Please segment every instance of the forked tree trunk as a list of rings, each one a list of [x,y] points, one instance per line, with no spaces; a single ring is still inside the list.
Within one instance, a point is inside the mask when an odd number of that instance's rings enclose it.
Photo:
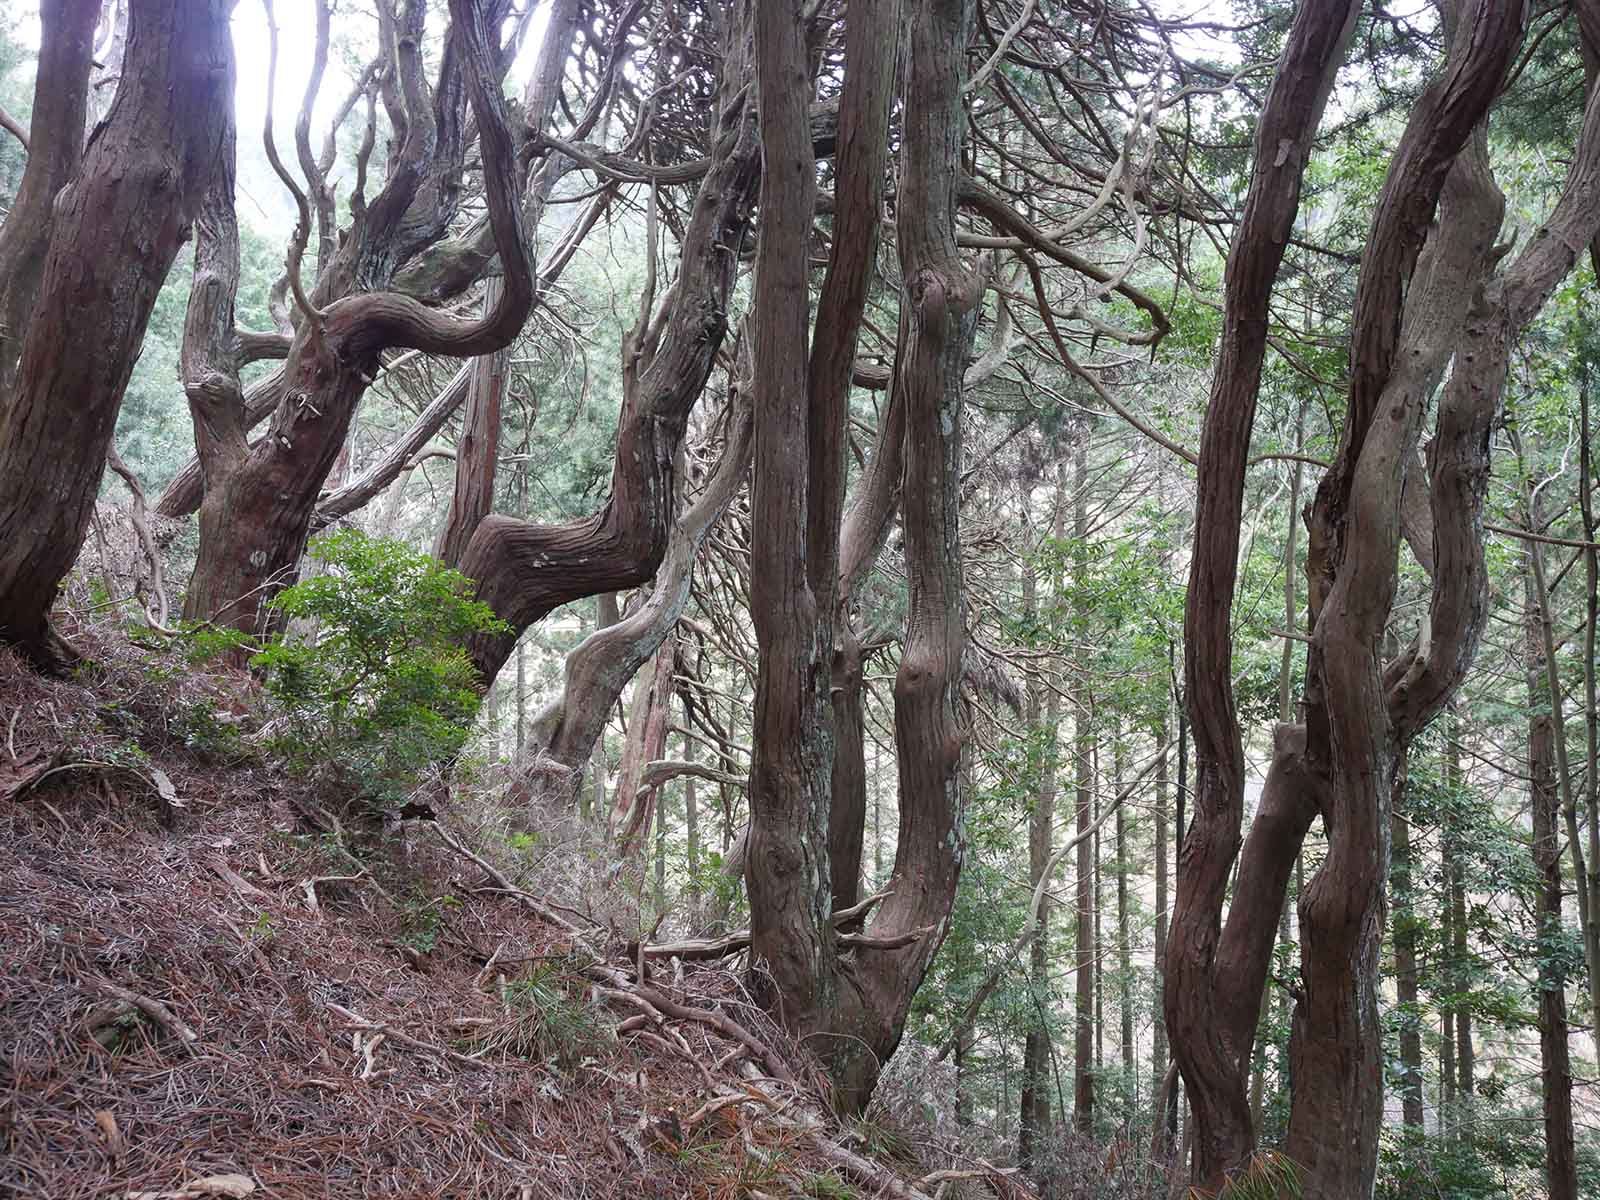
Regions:
[[[902,173],[897,221],[908,335],[897,365],[897,383],[904,391],[907,433],[903,511],[908,599],[907,630],[894,689],[900,805],[899,836],[889,895],[867,930],[873,936],[915,938],[906,945],[861,955],[842,972],[836,1030],[847,1048],[834,1059],[835,1103],[844,1111],[860,1111],[900,1038],[912,999],[947,932],[964,853],[963,798],[959,780],[963,734],[956,716],[964,633],[959,519],[963,372],[985,283],[962,263],[955,241],[956,192],[965,119],[962,90],[973,9],[970,0],[919,0],[907,10],[908,57]]]
[[[1339,457],[1319,490],[1308,561],[1314,620],[1305,729],[1281,727],[1257,817],[1246,842],[1226,928],[1214,927],[1236,852],[1242,799],[1242,750],[1229,682],[1228,612],[1234,583],[1238,505],[1256,385],[1227,361],[1246,346],[1252,376],[1259,372],[1259,332],[1231,344],[1226,328],[1263,299],[1259,284],[1234,292],[1235,268],[1258,194],[1277,202],[1277,217],[1292,216],[1294,187],[1261,189],[1261,160],[1230,265],[1223,351],[1201,453],[1197,549],[1188,602],[1186,681],[1200,765],[1195,827],[1184,850],[1178,917],[1168,953],[1167,1011],[1196,1112],[1198,1181],[1217,1188],[1253,1145],[1244,1082],[1272,934],[1295,853],[1314,813],[1324,812],[1330,832],[1330,857],[1300,901],[1305,990],[1297,1005],[1290,1051],[1295,1090],[1287,1151],[1305,1171],[1307,1196],[1352,1197],[1369,1193],[1375,1167],[1380,1083],[1374,985],[1387,865],[1389,788],[1403,747],[1450,698],[1475,650],[1484,612],[1479,514],[1488,441],[1480,433],[1500,393],[1495,356],[1484,343],[1446,393],[1430,467],[1438,561],[1426,637],[1384,671],[1376,655],[1393,594],[1401,493],[1423,406],[1452,350],[1498,223],[1498,200],[1477,145],[1452,172],[1457,212],[1442,214],[1425,264],[1416,258],[1446,175],[1494,96],[1520,37],[1522,10],[1488,3],[1460,21],[1446,72],[1424,93],[1393,161],[1368,240],[1353,336],[1352,399]],[[1296,55],[1330,47],[1300,45],[1299,36],[1337,13],[1302,7],[1259,132],[1284,118],[1274,101]],[[1294,143],[1278,139],[1280,167]]]
[[[6,363],[20,342],[20,364],[0,398],[0,609],[0,639],[14,644],[41,666],[61,667],[72,653],[49,629],[48,611],[84,540],[118,411],[155,299],[206,193],[231,123],[234,70],[229,25],[232,0],[150,0],[133,11],[124,80],[110,112],[65,190],[57,190],[81,140],[92,18],[79,1],[47,6],[39,80],[41,102],[28,175],[22,205],[10,215],[16,222],[39,220],[41,203],[51,207],[48,250],[36,269],[39,244],[20,229],[0,239],[5,269]],[[17,325],[15,306],[26,308],[27,320]]]
[[[755,611],[763,647],[752,785],[752,930],[765,928],[766,958],[781,988],[785,1021],[809,1038],[831,1075],[835,1107],[859,1112],[901,1036],[911,999],[947,929],[962,857],[959,729],[955,712],[963,639],[958,521],[962,370],[972,337],[983,281],[965,268],[955,246],[954,216],[964,115],[961,86],[972,7],[957,0],[921,0],[910,13],[904,164],[898,211],[905,335],[895,374],[906,415],[904,517],[909,597],[908,628],[895,691],[901,806],[900,838],[889,894],[867,931],[879,944],[848,962],[834,958],[827,916],[827,825],[831,746],[827,700],[832,644],[819,633],[833,623],[844,398],[837,363],[818,358],[835,340],[818,335],[808,374],[777,330],[804,346],[804,248],[812,214],[775,189],[763,206],[765,225],[758,266],[758,320],[765,305],[774,341],[757,340],[758,379],[765,345],[773,397],[786,397],[770,417],[766,454],[758,432],[757,491],[787,481],[789,493],[756,509],[767,541],[755,578],[771,570],[778,612]],[[769,168],[776,161],[809,192],[791,98],[772,95],[778,79],[807,95],[797,4],[760,10],[763,43],[762,112]],[[884,80],[861,69],[885,48],[870,33],[885,31],[886,6],[863,4],[848,11],[846,87],[881,87]],[[848,102],[841,106],[841,148],[871,129],[845,126],[872,108]],[[809,395],[810,420],[781,411],[798,394]],[[762,741],[778,736],[814,740],[791,748]],[[871,243],[839,237],[853,257]],[[794,458],[786,464],[771,457],[785,449]],[[769,245],[781,228],[789,245]],[[870,229],[876,211],[857,214]]]
[[[1185,612],[1185,703],[1193,728],[1196,758],[1193,816],[1183,841],[1163,984],[1165,1022],[1193,1112],[1196,1183],[1216,1190],[1255,1148],[1245,1085],[1260,989],[1247,996],[1247,1032],[1239,1037],[1239,1020],[1219,1020],[1244,980],[1218,984],[1217,958],[1226,890],[1240,843],[1244,777],[1243,750],[1232,689],[1230,615],[1237,572],[1244,474],[1264,357],[1269,298],[1298,209],[1302,176],[1318,124],[1360,7],[1350,0],[1314,0],[1298,7],[1259,122],[1249,191],[1225,270],[1223,329],[1199,454],[1194,552]]]

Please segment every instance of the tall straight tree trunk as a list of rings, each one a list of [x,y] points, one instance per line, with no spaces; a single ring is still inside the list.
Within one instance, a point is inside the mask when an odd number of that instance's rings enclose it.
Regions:
[[[1163,707],[1156,733],[1156,751],[1157,756],[1154,809],[1154,967],[1157,989],[1157,1000],[1154,1007],[1151,1070],[1153,1084],[1159,1085],[1167,1070],[1168,1051],[1165,1022],[1159,998],[1166,951],[1169,895],[1169,845],[1167,823],[1169,819],[1169,774],[1168,763],[1171,747],[1170,703]],[[1157,1112],[1152,1119],[1158,1125],[1163,1122],[1164,1114]]]
[[[1600,684],[1597,680],[1597,639],[1600,635],[1600,552],[1596,543],[1600,528],[1596,520],[1593,495],[1594,479],[1589,383],[1590,367],[1585,361],[1580,382],[1581,427],[1579,491],[1584,537],[1588,544],[1583,553],[1585,569],[1584,673],[1585,751],[1583,776],[1584,807],[1587,817],[1587,876],[1573,882],[1587,899],[1582,931],[1589,988],[1589,1018],[1592,1045],[1600,1052]],[[1591,261],[1600,261],[1600,247],[1591,247]]]
[[[688,874],[689,920],[692,929],[699,929],[702,899],[700,881],[701,857],[697,778],[691,773],[684,780],[686,862]],[[693,739],[685,739],[684,753],[686,762],[693,764],[699,755]]]
[[[1074,1078],[1073,1126],[1081,1135],[1093,1133],[1096,1096],[1094,1061],[1095,943],[1095,859],[1093,839],[1093,732],[1088,684],[1088,663],[1081,643],[1089,614],[1084,609],[1089,591],[1085,577],[1088,563],[1087,448],[1088,432],[1079,432],[1072,449],[1072,476],[1074,583],[1079,607],[1076,636],[1079,640],[1072,675],[1074,721],[1075,811],[1077,841],[1075,907],[1075,1024],[1073,1072]]]
[[[1036,929],[1030,948],[1028,1026],[1025,1036],[1018,1133],[1018,1161],[1025,1171],[1034,1164],[1036,1150],[1050,1126],[1049,1075],[1051,1045],[1045,1017],[1049,1009],[1049,895],[1041,901]],[[1029,890],[1038,889],[1053,850],[1058,761],[1057,741],[1060,718],[1060,693],[1055,687],[1048,688],[1048,698],[1041,698],[1042,683],[1030,679],[1025,699],[1025,729],[1041,744],[1036,759],[1037,781],[1029,824]],[[1023,611],[1031,618],[1038,618],[1037,571],[1031,560],[1023,565]],[[1053,506],[1052,531],[1058,543],[1064,531],[1064,463],[1058,463]],[[1032,484],[1024,487],[1022,502],[1025,511],[1031,503]]]
[[[751,907],[752,957],[765,965],[764,1000],[799,1037],[813,1037],[824,1056],[833,1048],[814,1036],[826,1030],[836,1003],[835,950],[829,921],[832,892],[826,846],[833,755],[828,672],[834,612],[815,586],[819,566],[808,558],[810,527],[824,501],[812,492],[812,458],[827,453],[830,442],[814,439],[808,410],[809,240],[815,189],[815,166],[807,113],[813,90],[807,63],[802,6],[798,0],[754,4],[755,59],[763,162],[752,332],[755,391],[762,399],[756,421],[751,500],[752,523],[762,534],[753,541],[750,611],[760,655],[752,728],[747,880]]]
[[[1566,975],[1560,956],[1551,950],[1563,936],[1560,813],[1560,791],[1557,777],[1559,740],[1565,735],[1558,722],[1549,679],[1547,598],[1536,558],[1537,546],[1530,543],[1524,552],[1525,641],[1528,691],[1527,765],[1529,773],[1533,863],[1539,879],[1537,911],[1539,955],[1538,990],[1546,1185],[1549,1200],[1577,1200],[1577,1169],[1574,1144],[1572,1084],[1565,991]],[[1529,525],[1540,528],[1536,501],[1530,502]]]
[[[1136,1081],[1133,1008],[1132,1003],[1132,965],[1128,877],[1130,869],[1126,825],[1126,806],[1118,804],[1115,815],[1115,864],[1117,904],[1118,1006],[1120,1019],[1119,1044],[1123,1075],[1123,1128],[1131,1126],[1137,1089]],[[1114,785],[1120,795],[1125,769],[1125,749],[1119,732],[1115,753]]]
[[[1469,984],[1469,933],[1467,921],[1465,851],[1452,804],[1441,840],[1447,889],[1451,938],[1447,950],[1449,991],[1463,997]],[[1471,1116],[1461,1111],[1475,1091],[1471,1002],[1460,1000],[1447,1011],[1446,1022],[1450,1027],[1455,1071],[1451,1084],[1457,1107],[1454,1116],[1468,1138],[1472,1136]],[[1454,798],[1463,786],[1460,746],[1461,728],[1459,718],[1450,711],[1446,730],[1444,775],[1447,790]]]
[[[1423,1133],[1425,1109],[1423,1084],[1420,998],[1417,953],[1418,918],[1415,909],[1415,869],[1405,803],[1406,787],[1403,780],[1397,784],[1392,819],[1392,840],[1393,850],[1390,888],[1395,902],[1391,922],[1397,999],[1399,1006],[1399,1056],[1402,1072],[1400,1087],[1404,1125],[1419,1136]]]

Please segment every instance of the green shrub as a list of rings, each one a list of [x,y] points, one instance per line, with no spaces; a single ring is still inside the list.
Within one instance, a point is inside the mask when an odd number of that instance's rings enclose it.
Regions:
[[[506,1055],[544,1062],[568,1070],[615,1039],[614,1030],[604,1010],[587,998],[588,987],[573,962],[559,960],[537,964],[529,974],[503,985],[501,992],[506,1018],[477,1037],[476,1046]]]
[[[344,794],[372,809],[401,803],[424,769],[452,758],[462,746],[479,703],[478,680],[461,643],[472,634],[504,630],[487,606],[472,599],[471,580],[401,543],[344,530],[313,542],[308,553],[324,570],[282,591],[271,603],[289,621],[312,625],[310,633],[290,632],[274,640],[250,661],[264,676],[265,688],[282,709],[287,727],[273,744],[300,771],[337,785]]]

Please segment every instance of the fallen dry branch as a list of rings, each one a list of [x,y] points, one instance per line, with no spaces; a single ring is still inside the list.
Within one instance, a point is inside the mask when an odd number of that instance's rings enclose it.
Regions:
[[[370,1020],[341,1005],[330,1001],[326,1007],[360,1030],[382,1034],[390,1040],[449,1060],[474,1069],[485,1069],[488,1065],[484,1061],[461,1053],[411,1036],[384,1022]]]
[[[482,857],[464,845],[438,822],[433,822],[432,827],[443,843],[454,852],[471,861],[484,871],[502,892],[545,921],[558,927],[580,940],[584,937],[584,931],[560,915],[550,903],[515,886],[506,875]]]
[[[729,957],[747,950],[752,936],[747,928],[713,939],[686,939],[675,942],[639,946],[635,944],[629,945],[629,956],[634,957],[640,953],[648,960],[680,959],[684,961],[710,961]],[[868,948],[897,948],[916,940],[929,931],[925,929],[906,934],[873,939],[854,934],[839,934],[839,944]],[[834,928],[841,928],[864,917],[871,909],[889,896],[892,890],[886,889],[865,898],[856,904],[831,914]]]
[[[35,749],[17,760],[13,754],[14,761],[0,766],[0,802],[17,799],[53,770],[53,757],[42,750]],[[14,734],[14,719],[12,729]]]
[[[192,1050],[199,1041],[199,1035],[179,1018],[162,1002],[100,979],[96,979],[92,981],[98,990],[111,997],[139,1010],[187,1048]]]

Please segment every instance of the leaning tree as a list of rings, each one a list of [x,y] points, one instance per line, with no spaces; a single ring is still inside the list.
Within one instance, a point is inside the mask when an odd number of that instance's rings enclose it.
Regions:
[[[88,89],[101,7],[97,0],[64,0],[41,6],[42,29],[28,161],[18,195],[0,230],[0,487],[0,638],[14,644],[41,667],[60,669],[76,655],[50,628],[48,613],[85,537],[120,406],[156,296],[225,156],[232,118],[234,69],[229,23],[232,0],[156,0],[131,6],[120,82],[110,109],[85,141]]]

